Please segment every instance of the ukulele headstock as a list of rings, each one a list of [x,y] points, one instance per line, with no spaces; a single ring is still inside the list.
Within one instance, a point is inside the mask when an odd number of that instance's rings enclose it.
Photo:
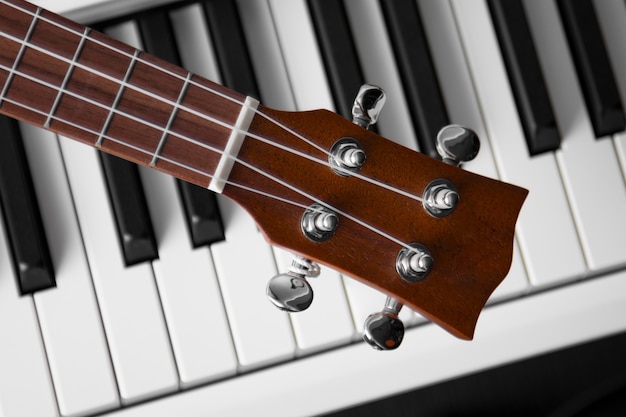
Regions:
[[[285,112],[260,107],[251,125],[224,193],[249,211],[270,243],[287,249],[303,258],[268,291],[276,304],[292,312],[311,303],[312,295],[306,279],[312,261],[327,265],[388,295],[392,299],[368,326],[375,333],[396,332],[397,309],[406,305],[460,338],[471,339],[480,312],[491,294],[507,274],[511,264],[515,224],[527,190],[461,170],[455,157],[469,158],[479,150],[471,131],[452,126],[443,132],[440,143],[445,162],[439,161],[396,144],[364,128],[372,121],[365,117],[352,123],[329,111]],[[367,106],[377,115],[379,101],[371,91]],[[400,340],[385,340],[379,348],[395,348]],[[366,331],[365,339],[376,346],[376,336]],[[281,297],[289,299],[281,305]]]

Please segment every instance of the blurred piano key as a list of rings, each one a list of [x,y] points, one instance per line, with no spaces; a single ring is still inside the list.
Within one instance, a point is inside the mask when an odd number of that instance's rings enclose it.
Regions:
[[[57,286],[54,290],[37,292],[34,296],[35,303],[60,413],[65,416],[84,415],[119,407],[120,403],[118,390],[91,276],[84,249],[57,137],[53,133],[25,124],[21,124],[26,151],[31,164],[34,185],[38,196],[46,208],[42,213],[46,233],[54,244],[50,246],[52,257],[56,266]]]
[[[521,0],[489,0],[488,2],[494,27],[496,32],[521,121],[530,154],[534,155],[544,152],[558,150],[560,143],[560,136],[544,80],[528,25],[525,11]]]
[[[184,181],[178,181],[180,195],[184,208],[188,227],[194,247],[207,246],[214,242],[224,240],[224,233],[215,193]],[[183,65],[176,45],[171,21],[166,11],[157,10],[150,13],[143,14],[137,17],[137,25],[140,36],[134,41],[141,44],[142,48],[151,54],[179,66]]]
[[[226,240],[212,245],[214,260],[238,357],[240,370],[247,370],[286,360],[294,357],[296,349],[293,333],[288,314],[280,311],[265,297],[266,282],[277,273],[271,249],[257,230],[256,226],[244,210],[229,200],[222,198],[218,201],[224,217]]]
[[[180,186],[181,182],[149,169],[141,167],[140,172],[146,191],[150,211],[155,221],[155,230],[161,256],[153,264],[160,299],[165,317],[182,387],[189,387],[234,374],[238,368],[230,332],[209,247],[195,247],[184,226],[184,209],[181,205],[177,190],[181,191],[187,189]],[[139,28],[132,20],[116,25],[115,30],[123,40],[141,47]],[[153,23],[167,20],[165,12],[158,14],[153,13],[149,22]],[[190,8],[177,11],[180,19],[198,11]],[[174,37],[161,38],[169,44],[170,53],[176,51]],[[200,191],[195,196],[206,197],[206,189],[188,184]],[[144,21],[144,32],[152,27]],[[184,44],[188,39],[178,39]],[[195,23],[186,20],[185,25]]]
[[[380,355],[359,342],[342,347],[323,341],[324,332],[314,327],[312,338],[299,329],[298,318],[289,319],[273,308],[263,295],[266,281],[277,271],[269,247],[262,241],[256,227],[242,211],[224,211],[226,223],[240,215],[248,223],[241,235],[235,230],[214,248],[189,251],[176,209],[178,201],[172,194],[172,185],[155,173],[141,174],[152,216],[168,219],[162,227],[155,223],[160,259],[152,263],[179,373],[181,388],[195,388],[179,394],[156,394],[150,400],[110,413],[116,417],[213,414],[240,416],[268,409],[278,416],[312,416],[451,378],[624,329],[623,271],[598,278],[592,271],[593,279],[547,289],[548,285],[528,288],[523,268],[530,264],[524,251],[524,264],[517,250],[511,272],[491,299],[498,301],[481,315],[474,343],[459,341],[432,325],[420,325],[409,330],[402,347],[391,355]],[[236,0],[264,105],[287,109],[324,107],[335,108],[306,2]],[[475,74],[466,70],[464,39],[459,38],[448,2],[419,0],[420,11],[451,122],[472,122],[484,141],[481,154],[464,168],[497,178],[497,172],[487,148],[493,138],[481,133],[483,103],[473,95]],[[415,135],[378,0],[343,0],[366,82],[382,86],[389,95],[378,126],[383,135],[415,148]],[[201,3],[173,2],[169,11],[181,57],[187,69],[219,79],[219,63],[213,59],[212,46]],[[245,366],[238,366],[229,331],[215,337],[227,346],[210,345],[224,361],[210,373],[207,364],[217,362],[218,358],[201,358],[208,344],[204,319],[209,311],[223,312],[222,302],[206,301],[223,290],[229,310],[226,319],[244,322],[237,330],[257,325],[252,331],[275,329],[264,317],[281,317],[279,342],[288,344],[285,349],[267,346],[266,339],[274,336],[270,331],[253,342],[254,334],[249,334],[243,351]],[[348,278],[345,282],[356,327],[361,325],[366,315],[382,308],[385,296]],[[101,16],[112,16],[105,9],[138,9],[145,0],[101,0],[96,11]],[[189,322],[194,329],[183,327],[176,331],[173,311],[189,312],[202,305],[198,320]],[[92,0],[73,6],[60,2],[37,0],[79,14],[93,6]],[[207,255],[211,250],[221,281],[212,289]],[[199,338],[194,355],[175,345],[181,334],[188,341]],[[322,286],[337,282],[311,280],[319,298],[328,295]],[[187,269],[174,263],[176,256],[200,273],[187,280]],[[570,253],[572,261],[585,269],[580,249]],[[303,391],[325,399],[302,404]],[[581,276],[564,271],[560,283],[569,283]],[[264,359],[246,356],[256,348],[269,353]],[[505,179],[514,182],[499,158],[497,167]],[[247,266],[261,258],[259,271],[250,275]],[[405,323],[422,322],[404,308]],[[530,295],[510,302],[509,297],[529,291]],[[571,218],[568,206],[554,214]],[[252,293],[249,305],[238,297],[243,293]],[[282,6],[305,12],[291,15],[283,11]],[[623,139],[619,134],[613,138],[618,152]],[[384,380],[386,384],[371,384],[372,377]],[[307,78],[310,68],[321,77]],[[318,312],[331,311],[314,303]],[[389,370],[402,369],[389,379]],[[230,254],[218,261],[217,252]],[[540,278],[532,283],[556,282]],[[296,51],[299,44],[313,48]],[[277,22],[292,16],[295,22]],[[486,125],[495,123],[485,114]],[[187,294],[191,285],[198,294]],[[289,361],[300,353],[306,357]],[[462,86],[455,97],[454,86]],[[496,76],[503,68],[496,64]],[[187,298],[186,310],[179,310]],[[328,323],[322,318],[310,322]],[[547,272],[561,268],[559,263]],[[460,66],[451,68],[442,62]],[[290,72],[301,64],[299,72]],[[359,288],[366,294],[359,298]],[[234,207],[227,201],[224,208]],[[178,291],[184,282],[185,291]]]
[[[435,0],[421,0],[417,3],[424,21],[424,27],[432,46],[434,64],[441,81],[442,93],[446,101],[451,122],[472,128],[478,135],[481,140],[481,148],[477,158],[467,163],[463,164],[463,168],[492,178],[499,178],[498,172],[478,101],[473,86],[468,66],[450,2]],[[489,301],[501,300],[522,294],[528,291],[530,283],[527,277],[519,247],[515,241],[513,258],[510,271],[506,278],[493,294]]]
[[[310,14],[317,36],[317,42],[320,46],[320,50],[325,64],[325,68],[334,98],[334,102],[337,113],[348,119],[352,119],[352,109],[355,97],[364,81],[358,56],[356,52],[343,0],[308,0]]]
[[[118,244],[114,224],[96,151],[67,138],[61,138],[61,147],[90,266],[120,393],[123,403],[131,403],[156,395],[177,390],[179,385],[177,371],[152,269],[148,262],[126,268],[120,248],[113,250]]]
[[[158,258],[158,251],[155,240],[153,228],[146,203],[143,190],[136,165],[115,156],[101,153],[100,157],[110,200],[116,222],[118,236],[127,267],[141,262],[150,261]]]
[[[207,22],[215,53],[215,58],[219,68],[223,84],[234,91],[259,99],[259,93],[258,88],[244,36],[236,2],[232,0],[204,0],[202,4]]]
[[[525,203],[517,224],[517,237],[528,276],[533,285],[550,285],[584,275],[587,269],[558,168],[554,155],[547,153],[533,157],[529,156],[522,130],[486,4],[479,0],[453,0],[452,4],[456,22],[460,33],[476,92],[484,117],[487,132],[501,178],[532,190]]]
[[[396,60],[396,65],[399,69],[408,103],[421,152],[435,158],[440,158],[436,148],[436,138],[439,130],[449,124],[446,106],[442,97],[437,76],[434,70],[429,46],[423,29],[423,25],[415,0],[381,0],[380,2]]]
[[[322,108],[334,111],[334,104],[331,91],[327,80],[321,55],[315,37],[314,31],[305,0],[268,0],[272,14],[274,26],[277,34],[296,104],[296,110],[310,110]]]
[[[626,52],[623,47],[623,40],[626,39],[626,3],[620,0],[603,0],[594,2],[595,8],[609,57],[610,62],[611,62],[622,104],[626,102],[626,71],[622,70],[626,67]],[[614,141],[625,182],[626,182],[626,133],[614,134]]]
[[[143,167],[140,171],[152,216],[155,221],[155,230],[161,256],[153,264],[161,301],[169,331],[170,339],[178,367],[182,387],[188,387],[234,374],[237,368],[237,363],[227,319],[209,247],[193,249],[184,224],[184,216],[178,200],[175,179]]]
[[[299,355],[303,353],[307,354],[317,350],[325,349],[340,344],[349,342],[354,333],[351,316],[347,303],[341,277],[337,272],[323,270],[322,275],[312,283],[315,289],[315,303],[306,311],[290,315]],[[268,47],[274,49],[277,45],[276,35],[266,33],[252,34],[249,29],[247,40],[249,47],[238,47],[241,51],[252,50],[258,45],[257,40],[250,43],[252,39],[265,39],[271,43]],[[260,76],[255,77],[262,83],[266,80],[263,78],[273,72],[268,68],[270,65],[275,67],[282,66],[283,59],[270,63],[266,59],[261,62],[252,58],[255,65],[255,71],[260,66]],[[277,264],[279,272],[285,272],[291,261],[285,251],[275,248],[274,252],[277,256]],[[287,77],[280,81],[282,91],[273,95],[281,94],[285,97],[291,96],[291,89]],[[283,66],[282,72],[279,68],[278,73],[286,74]],[[320,322],[326,322],[325,326],[320,326]],[[265,102],[262,94],[261,99]],[[332,316],[332,320],[327,319]],[[268,276],[268,280],[272,277]]]
[[[270,247],[263,239],[256,226],[245,210],[223,197],[217,196],[225,227],[225,240],[211,245],[215,269],[219,282],[238,360],[238,370],[253,369],[290,358],[294,356],[296,348],[288,316],[277,310],[265,297],[265,284],[276,272],[274,260]],[[216,64],[216,57],[212,55],[213,47],[204,51],[195,47],[189,49],[195,50],[206,58],[202,61],[195,62],[193,70],[210,79],[221,82],[219,70]],[[202,26],[209,23],[185,13],[179,12],[176,20]],[[200,45],[215,45],[208,28],[201,29],[201,34],[211,41]],[[185,50],[188,42],[182,37],[178,39],[181,50]],[[192,13],[197,10],[194,6],[188,10]],[[253,312],[254,320],[251,321],[250,312]]]
[[[575,65],[589,115],[597,138],[605,137],[614,133],[623,131],[626,124],[623,108],[615,83],[614,78],[594,8],[591,0],[558,0],[558,7],[563,28],[566,34],[573,61]]]
[[[277,34],[273,24],[273,19],[268,0],[237,0],[238,7],[250,55],[258,81],[258,86],[265,105],[282,110],[296,110],[294,94],[292,90],[290,79],[285,66],[285,62]]]
[[[2,207],[7,235],[15,273],[15,278],[18,282],[21,294],[28,294],[54,287],[55,283],[55,273],[50,254],[47,240],[40,213],[39,205],[35,194],[28,163],[17,121],[5,116],[0,116],[0,135],[2,139],[0,151],[0,200]]]
[[[291,322],[299,354],[308,354],[333,347],[347,344],[351,341],[355,333],[352,317],[348,306],[341,276],[339,273],[328,268],[322,267],[320,277],[307,279],[314,291],[314,297],[312,305],[304,311],[290,314]],[[278,273],[286,273],[294,255],[275,247],[274,252],[276,256]]]
[[[556,154],[588,266],[593,271],[602,271],[626,264],[626,192],[623,175],[611,140],[595,141],[592,125],[585,110],[583,98],[567,48],[566,38],[559,21],[557,9],[549,3],[538,0],[526,0],[526,5],[541,62],[555,107],[555,113],[563,134],[563,145]]]
[[[391,45],[378,0],[344,0],[345,5],[351,28],[366,82],[381,87],[386,93],[386,102],[377,124],[377,130],[384,136],[408,148],[417,150],[418,146],[402,84],[395,62]]]
[[[12,262],[7,243],[7,233],[4,226],[4,222],[0,222],[0,327],[2,334],[0,344],[0,415],[12,417],[29,417],[33,416],[50,417],[59,416],[58,407],[47,361],[45,348],[41,336],[35,306],[31,295],[20,296],[20,289],[12,267]]]

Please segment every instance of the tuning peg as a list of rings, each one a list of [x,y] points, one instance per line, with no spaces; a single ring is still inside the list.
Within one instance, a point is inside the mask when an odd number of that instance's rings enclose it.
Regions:
[[[290,269],[287,273],[274,276],[268,283],[266,291],[268,298],[275,306],[284,311],[293,312],[298,312],[306,310],[311,304],[313,300],[313,291],[306,277],[317,277],[320,273],[320,269],[318,264],[302,257],[296,256],[292,262]]]
[[[437,139],[437,150],[443,161],[451,165],[459,166],[461,163],[469,161],[475,158],[479,151],[480,147],[480,142],[476,133],[471,129],[458,125],[449,125],[444,127],[438,132]]]
[[[372,314],[366,319],[364,324],[363,339],[372,347],[377,350],[391,350],[395,349],[401,344],[404,334],[404,326],[398,315],[402,307],[401,303],[391,297],[387,297],[383,311]]]
[[[384,105],[386,100],[386,93],[380,88],[372,85],[364,84],[360,89],[356,96],[352,110],[353,122],[358,125],[367,129],[371,125],[376,123]]]

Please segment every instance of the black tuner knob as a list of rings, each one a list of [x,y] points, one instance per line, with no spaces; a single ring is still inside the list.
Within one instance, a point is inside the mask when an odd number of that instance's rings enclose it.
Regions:
[[[363,339],[373,348],[377,350],[394,350],[401,344],[404,334],[404,326],[398,315],[402,305],[392,298],[388,297],[386,301],[385,306],[382,311],[372,314],[366,319],[364,324]]]
[[[480,147],[480,141],[477,134],[472,129],[457,125],[449,125],[442,128],[437,135],[437,150],[443,161],[451,165],[459,166],[463,163],[474,159],[478,154]]]

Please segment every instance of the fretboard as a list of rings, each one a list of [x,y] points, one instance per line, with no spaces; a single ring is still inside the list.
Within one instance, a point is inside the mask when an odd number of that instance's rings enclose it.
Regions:
[[[80,25],[20,0],[0,0],[0,112],[59,133],[142,165],[148,165],[193,183],[221,191],[219,181],[225,177],[236,153],[257,104],[246,97]],[[213,179],[217,170],[217,183]]]

